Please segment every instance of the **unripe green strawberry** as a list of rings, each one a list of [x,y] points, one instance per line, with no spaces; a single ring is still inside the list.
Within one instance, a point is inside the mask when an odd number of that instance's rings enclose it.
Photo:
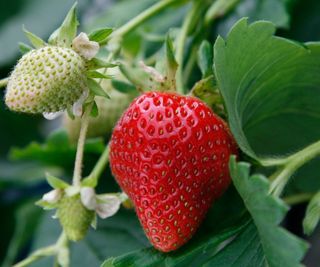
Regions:
[[[89,137],[110,136],[113,128],[115,124],[123,112],[129,105],[130,103],[136,95],[134,94],[124,94],[117,91],[113,89],[109,90],[105,89],[110,97],[110,100],[103,97],[96,97],[96,101],[99,111],[99,115],[96,117],[90,117],[88,131],[87,136]],[[63,119],[64,126],[67,130],[71,143],[75,143],[78,139],[81,121],[81,119],[77,117],[72,120],[66,113]],[[103,87],[107,89],[106,83],[103,83]]]
[[[87,81],[85,60],[72,49],[53,46],[47,46],[39,49],[33,50],[26,54],[21,58],[10,76],[5,97],[5,101],[8,107],[12,110],[20,112],[35,113],[46,113],[57,112],[65,109],[77,101],[87,88],[86,81]]]
[[[83,239],[90,225],[94,218],[94,211],[88,210],[82,203],[79,195],[70,197],[66,196],[62,198],[59,202],[57,210],[57,215],[64,230],[69,240],[76,241]]]

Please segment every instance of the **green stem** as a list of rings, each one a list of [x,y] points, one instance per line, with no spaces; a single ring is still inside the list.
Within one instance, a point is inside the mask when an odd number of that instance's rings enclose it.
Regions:
[[[90,184],[90,186],[94,187],[96,186],[101,175],[106,166],[109,161],[109,157],[110,147],[111,146],[107,145],[104,151],[101,155],[95,166],[88,177],[83,180],[84,184]]]
[[[260,164],[265,167],[280,166],[285,165],[287,163],[288,159],[288,157],[284,158],[277,158],[263,159],[259,161]]]
[[[265,163],[269,163],[271,165],[263,165],[266,166],[273,166],[272,163],[275,165],[280,165],[280,169],[275,174],[271,176],[273,181],[270,187],[270,193],[271,193],[277,196],[281,195],[282,191],[292,175],[302,166],[311,160],[320,155],[320,141],[317,141],[309,146],[294,154],[286,158],[281,159],[277,159],[264,161]]]
[[[203,5],[204,4],[200,1],[196,1],[196,2],[189,12],[185,18],[184,22],[183,22],[181,30],[177,40],[176,53],[176,58],[178,65],[178,67],[176,75],[176,83],[177,91],[182,94],[184,93],[183,69],[184,57],[184,52],[185,48],[186,40],[191,29],[194,25],[195,22],[200,14],[200,10]]]
[[[0,82],[0,88],[6,87],[6,86],[8,82],[8,78],[3,78],[5,79],[1,79]]]
[[[313,193],[299,193],[301,194],[297,194],[283,198],[284,202],[289,205],[293,205],[306,202],[312,199],[315,194]]]
[[[46,247],[37,250],[30,255],[25,259],[14,265],[13,267],[23,267],[27,266],[36,261],[48,256],[52,256],[56,254],[56,246],[54,245]]]
[[[27,258],[15,264],[13,267],[24,267],[29,265],[34,262],[39,260],[45,257],[52,256],[58,256],[59,252],[61,252],[61,250],[66,249],[68,250],[68,240],[64,232],[62,232],[56,243],[57,244],[52,245],[42,248],[39,249],[30,254]],[[59,260],[63,262],[66,264],[62,264],[62,267],[67,267],[69,266],[69,254],[65,255],[68,257],[67,259],[61,259]]]
[[[167,7],[178,1],[176,0],[161,0],[163,1],[159,1],[154,5],[147,9],[131,20],[116,30],[111,34],[110,39],[113,38],[120,38],[124,36],[133,30],[138,26],[147,20]]]
[[[207,25],[211,23],[211,21],[223,16],[233,9],[238,3],[241,0],[216,0],[211,6],[207,12],[205,16],[205,24]]]
[[[185,65],[185,69],[183,73],[184,81],[185,82],[187,82],[190,77],[195,63],[197,58],[197,53],[199,48],[199,44],[198,43],[192,47],[191,52],[189,55],[189,57]]]
[[[187,61],[185,65],[185,69],[183,72],[184,82],[186,83],[188,81],[197,59],[197,53],[200,46],[202,40],[206,39],[210,33],[210,29],[212,28],[212,23],[218,18],[227,14],[238,4],[240,0],[218,0],[213,3],[205,14],[204,18],[204,22],[201,30],[195,38],[195,41],[193,45]]]
[[[80,132],[78,141],[77,148],[75,163],[73,178],[73,185],[76,186],[80,186],[81,184],[82,166],[83,160],[83,156],[84,148],[86,137],[89,121],[90,115],[92,108],[93,104],[91,104],[85,111],[82,118]]]
[[[62,232],[56,244],[57,251],[56,258],[58,265],[62,267],[69,267],[70,263],[70,256],[69,245],[69,241],[65,233],[66,232]]]

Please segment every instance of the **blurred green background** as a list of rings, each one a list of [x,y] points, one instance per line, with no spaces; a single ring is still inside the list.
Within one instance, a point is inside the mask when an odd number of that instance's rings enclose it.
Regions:
[[[40,116],[31,116],[9,112],[1,100],[0,105],[0,211],[1,217],[0,238],[0,263],[3,262],[3,267],[8,266],[16,260],[25,257],[30,250],[35,231],[42,233],[38,228],[43,213],[41,209],[31,204],[49,189],[44,179],[44,170],[48,168],[36,162],[12,162],[8,160],[8,154],[11,147],[22,147],[33,141],[42,142],[51,131],[58,126],[58,122],[47,122]],[[73,4],[74,0],[0,0],[0,78],[7,77],[20,55],[18,47],[18,42],[28,42],[22,32],[22,25],[44,39],[48,38],[51,32],[59,26],[66,13]],[[319,14],[320,0],[300,0],[292,1],[278,0],[288,3],[288,11],[289,17],[279,21],[277,25],[282,25],[276,34],[299,41],[320,41],[320,18]],[[132,1],[132,11],[121,9],[121,3],[129,1],[87,0],[78,0],[78,9],[81,26],[85,28],[91,28],[105,26],[116,26],[129,19],[131,15],[157,1],[149,0]],[[258,13],[260,6],[270,0],[261,1],[246,0],[245,3],[224,18],[219,20],[214,26],[212,35],[213,42],[217,33],[224,35],[238,18],[251,15],[255,18],[261,18]],[[301,221],[304,214],[305,205],[299,205],[291,210],[285,223],[288,229],[301,236]],[[320,241],[319,232],[310,240],[314,245],[304,261],[307,266],[316,266],[320,261]],[[67,175],[72,166],[68,166],[63,170],[52,166],[50,171]],[[182,11],[170,21],[173,25],[181,19]],[[120,6],[108,13],[108,7],[115,2]],[[250,13],[256,4],[259,3],[254,13]],[[133,47],[138,46],[139,41],[135,40]],[[167,30],[166,25],[162,25],[164,30]],[[51,233],[44,232],[45,236]]]

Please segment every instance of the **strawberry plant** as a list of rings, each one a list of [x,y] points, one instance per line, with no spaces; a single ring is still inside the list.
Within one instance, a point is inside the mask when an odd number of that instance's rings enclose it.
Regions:
[[[72,6],[60,26],[45,40],[22,27],[30,45],[20,43],[21,56],[0,83],[4,91],[4,105],[9,116],[42,121],[35,116],[44,117],[42,128],[47,129],[45,141],[33,141],[23,147],[10,147],[9,161],[0,162],[3,172],[0,184],[5,197],[14,189],[22,195],[14,210],[15,222],[10,243],[3,258],[3,266],[94,266],[111,267],[134,266],[182,266],[297,267],[310,262],[307,252],[313,249],[317,237],[320,215],[318,170],[320,150],[319,110],[320,94],[320,44],[315,38],[310,42],[301,42],[297,31],[289,30],[297,9],[312,9],[301,1],[203,0],[148,0],[138,1],[124,0],[109,4],[105,11],[92,11],[80,1],[81,14],[92,18],[79,22],[77,2]],[[303,208],[303,216],[293,218],[300,230],[292,229],[290,215],[299,206]]]

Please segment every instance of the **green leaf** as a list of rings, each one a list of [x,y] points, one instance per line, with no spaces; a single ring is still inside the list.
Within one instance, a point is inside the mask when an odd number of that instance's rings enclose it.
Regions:
[[[62,170],[59,165],[59,167],[46,167],[42,166],[38,163],[34,162],[21,162],[17,163],[0,161],[0,167],[1,171],[0,178],[0,190],[4,190],[10,188],[15,188],[15,190],[27,186],[35,185],[36,184],[43,183],[45,179],[44,175],[46,171],[49,171],[55,175],[62,175]]]
[[[32,47],[24,43],[20,42],[19,43],[19,49],[22,55],[27,53],[33,49]]]
[[[320,79],[318,74],[320,67],[320,43],[309,43],[302,45],[282,38],[274,37],[275,27],[271,22],[261,21],[248,25],[246,19],[242,19],[234,26],[225,41],[219,36],[214,47],[215,58],[214,63],[216,76],[219,88],[224,99],[229,119],[230,128],[241,150],[258,161],[270,155],[286,155],[318,140],[320,133],[320,127],[313,127],[320,124],[320,90]]]
[[[113,31],[113,29],[111,28],[101,28],[103,29],[98,29],[90,33],[89,36],[90,41],[94,41],[99,43],[99,45],[105,45],[107,42],[108,38]]]
[[[248,222],[248,217],[241,200],[239,196],[232,186],[213,206],[202,225],[195,236],[184,246],[175,252],[167,253],[162,253],[150,247],[145,249],[137,250],[119,257],[115,257],[107,259],[104,266],[115,266],[119,267],[134,266],[170,266],[174,267],[183,266],[201,266],[221,249],[223,249],[224,245],[230,241],[228,237],[234,237],[237,233],[242,231]]]
[[[23,31],[30,42],[34,47],[35,48],[37,49],[38,48],[44,47],[46,44],[41,38],[32,33],[25,29],[24,25],[23,27]]]
[[[76,146],[69,142],[68,135],[64,129],[59,129],[49,135],[45,143],[44,144],[40,144],[36,142],[31,143],[24,148],[17,148],[13,147],[10,151],[9,155],[12,160],[24,160],[35,161],[40,162],[46,165],[63,167],[67,169],[73,168],[74,163],[74,159],[76,151]],[[87,139],[85,146],[85,152],[89,154],[100,154],[103,152],[105,145],[102,138],[95,138],[93,139]]]
[[[39,200],[34,203],[35,205],[40,207],[44,209],[44,210],[48,210],[55,209],[58,207],[58,203],[51,203],[42,199]]]
[[[87,72],[87,77],[92,78],[108,79],[111,79],[111,76],[105,74],[97,71],[91,70]]]
[[[211,45],[208,41],[204,40],[201,44],[199,49],[198,52],[198,64],[202,74],[202,78],[206,78],[212,75],[213,75],[212,65],[213,63],[213,50]]]
[[[98,96],[107,97],[105,98],[110,98],[109,96],[104,90],[99,83],[92,79],[88,78],[87,81],[88,86],[90,90],[94,95]]]
[[[98,58],[94,58],[88,62],[88,69],[92,70],[96,69],[107,68],[112,68],[118,66],[117,64],[111,63]]]
[[[133,85],[119,80],[113,79],[112,80],[112,84],[113,88],[122,93],[131,93],[131,92],[136,90],[136,87]]]
[[[234,267],[238,266],[253,267],[265,267],[266,265],[265,258],[257,229],[252,221],[246,225],[246,226],[226,247],[215,255],[204,264],[203,267],[210,267],[214,266],[223,267]]]
[[[319,222],[320,218],[320,192],[318,192],[311,200],[307,207],[306,213],[305,217],[303,221],[303,225],[304,233],[308,235],[311,235],[315,229]]]
[[[172,81],[172,84],[175,85],[175,77],[178,66],[178,64],[175,58],[174,53],[173,43],[172,39],[168,33],[167,35],[165,45],[166,67],[167,65],[166,71],[166,75],[168,79],[168,81]]]
[[[91,111],[90,116],[95,117],[97,117],[99,115],[99,111],[96,101],[93,101],[93,105]]]
[[[173,267],[196,266],[202,266],[211,255],[215,253],[221,243],[227,240],[231,237],[238,233],[242,228],[238,226],[227,230],[210,238],[204,242],[199,245],[195,246],[189,246],[186,248],[178,251],[174,253],[162,253],[152,248],[142,250],[133,252],[116,258],[112,258],[107,260],[103,263],[101,267],[114,267],[137,266],[156,266]]]
[[[243,200],[245,205],[251,216],[257,228],[264,253],[266,261],[270,267],[281,267],[286,266],[297,267],[302,265],[300,263],[308,247],[307,243],[279,226],[285,215],[288,209],[288,208],[281,199],[268,195],[269,186],[269,182],[263,175],[255,174],[250,176],[250,164],[243,162],[237,163],[235,158],[233,155],[230,161],[230,168],[231,176],[235,186]]]
[[[77,1],[71,8],[65,18],[62,24],[59,28],[55,30],[49,38],[49,44],[54,45],[69,47],[71,46],[73,40],[76,36],[77,32],[77,28],[79,24],[79,23],[77,19],[76,11]]]
[[[68,184],[62,180],[61,179],[49,174],[50,173],[46,173],[46,179],[50,186],[55,189],[64,189],[70,186],[68,185],[70,184]]]

